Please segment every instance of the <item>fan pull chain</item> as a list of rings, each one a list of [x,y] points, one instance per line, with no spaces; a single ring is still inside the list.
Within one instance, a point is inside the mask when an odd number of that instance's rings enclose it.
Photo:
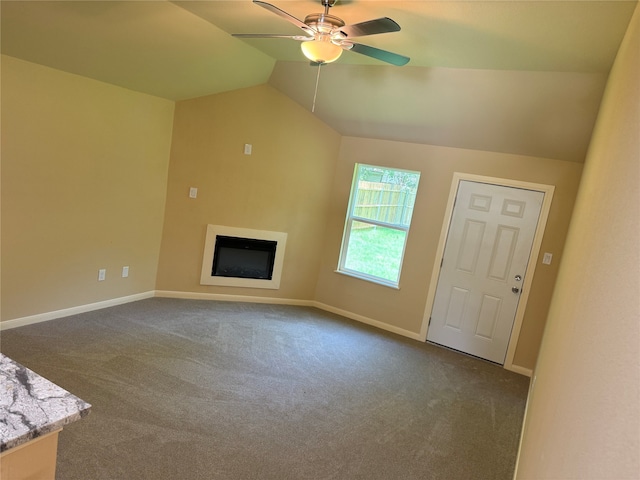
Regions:
[[[316,100],[318,88],[320,74],[320,70],[322,65],[322,63],[318,63],[318,69],[315,87],[315,90],[313,100],[312,108],[311,112],[314,113],[315,109]]]

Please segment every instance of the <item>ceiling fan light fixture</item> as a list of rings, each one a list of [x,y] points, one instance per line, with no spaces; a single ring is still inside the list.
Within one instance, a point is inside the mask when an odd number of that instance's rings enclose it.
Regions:
[[[341,56],[342,50],[349,50],[393,65],[400,66],[407,64],[411,58],[377,48],[353,42],[352,38],[400,31],[400,26],[392,19],[384,17],[348,25],[340,18],[329,14],[329,9],[334,6],[337,0],[319,0],[324,8],[324,13],[313,13],[309,15],[302,21],[283,10],[262,0],[253,0],[254,3],[289,22],[302,30],[306,35],[252,34],[231,34],[236,37],[253,38],[287,38],[302,42],[301,49],[306,58],[319,65],[336,61]]]
[[[308,41],[302,42],[301,47],[303,54],[311,61],[319,64],[330,63],[336,61],[341,56],[343,48],[331,42],[330,38],[326,37]]]

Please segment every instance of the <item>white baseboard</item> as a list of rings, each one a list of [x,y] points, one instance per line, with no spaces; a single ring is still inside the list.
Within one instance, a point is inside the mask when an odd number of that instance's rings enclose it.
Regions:
[[[19,327],[51,320],[110,307],[141,300],[154,297],[155,291],[149,291],[141,293],[112,299],[98,302],[40,314],[8,320],[0,322],[0,330],[4,330]]]
[[[316,301],[270,297],[235,295],[159,290],[142,293],[74,307],[0,322],[0,330],[4,330],[42,322],[77,314],[114,306],[154,297],[166,298],[212,300],[221,301],[255,303],[306,306],[314,307],[329,312],[406,337],[420,341],[420,334],[403,329],[357,314]],[[521,367],[514,366],[513,371],[524,373],[515,369]]]
[[[313,306],[322,310],[337,314],[356,321],[393,333],[416,340],[421,341],[419,333],[413,332],[397,327],[357,314],[344,310],[319,302],[313,302]]]
[[[173,291],[156,291],[156,297],[172,298],[193,299],[240,302],[257,303],[305,306],[309,306],[340,315],[347,318],[413,339],[421,341],[419,333],[412,332],[357,314],[328,305],[320,302],[309,300],[288,299],[269,297],[216,294]]]
[[[157,297],[165,298],[188,299],[209,300],[235,302],[274,304],[304,306],[313,306],[314,302],[307,300],[289,299],[270,297],[235,295],[203,293],[193,292],[156,290],[155,295]]]
[[[351,312],[316,301],[255,296],[216,294],[178,291],[156,291],[154,296],[168,298],[193,299],[255,303],[288,305],[307,306],[311,306],[329,312],[396,334],[424,343],[426,341],[420,333],[410,331]],[[527,368],[512,364],[508,365],[504,364],[505,369],[525,376],[532,377],[533,371]]]
[[[236,302],[305,306],[313,307],[351,319],[392,333],[423,342],[420,333],[413,332],[329,305],[317,301],[268,297],[220,294],[160,290],[156,290],[84,305],[69,308],[0,322],[0,331],[92,311],[154,297],[168,298],[210,300]],[[516,365],[504,365],[505,369],[525,376],[532,377],[532,370]]]
[[[516,365],[510,364],[512,365],[506,365],[505,363],[504,368],[507,370],[523,375],[530,377],[532,377],[533,371],[530,369]]]

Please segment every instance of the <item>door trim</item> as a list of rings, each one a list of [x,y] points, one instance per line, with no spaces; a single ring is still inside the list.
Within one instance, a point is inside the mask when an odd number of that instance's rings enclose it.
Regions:
[[[428,332],[429,320],[433,307],[440,271],[440,267],[444,252],[459,184],[462,181],[468,181],[510,187],[520,188],[542,192],[544,196],[530,254],[528,260],[527,269],[522,288],[522,292],[518,305],[503,367],[508,370],[523,374],[530,374],[530,370],[513,364],[515,354],[531,287],[553,196],[555,188],[554,186],[509,179],[491,177],[458,172],[454,172],[440,237],[432,271],[424,314],[420,331],[420,339],[426,342]]]

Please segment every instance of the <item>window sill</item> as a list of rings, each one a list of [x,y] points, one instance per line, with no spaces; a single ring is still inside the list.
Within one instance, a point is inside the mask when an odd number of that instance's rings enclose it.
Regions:
[[[348,271],[334,270],[334,272],[343,275],[365,281],[379,285],[385,287],[391,288],[395,290],[400,290],[399,284],[396,284],[382,280],[377,278],[364,275],[353,272]]]

